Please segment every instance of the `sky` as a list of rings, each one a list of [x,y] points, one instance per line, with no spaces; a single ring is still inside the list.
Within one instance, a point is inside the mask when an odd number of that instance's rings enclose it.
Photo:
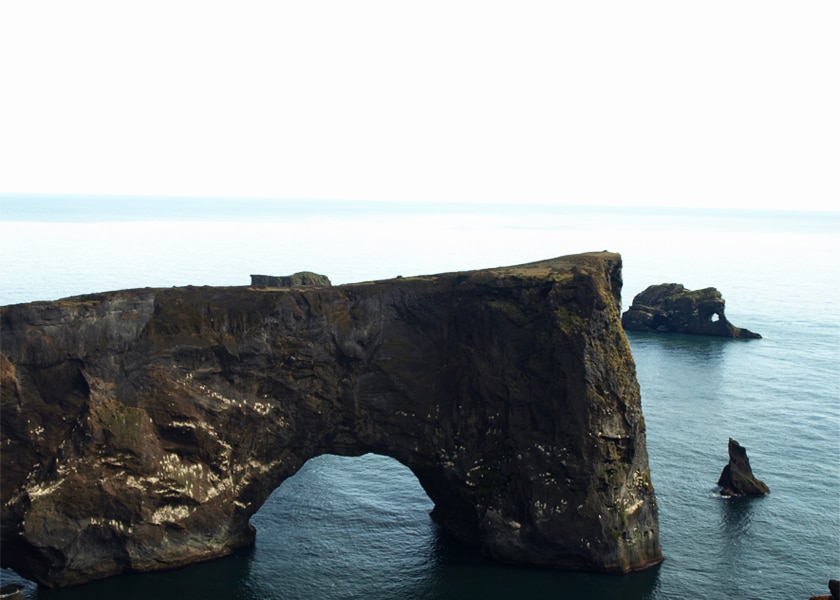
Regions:
[[[774,1],[548,1],[279,1],[145,0],[141,2],[0,0],[0,193],[36,193],[457,202],[518,202],[578,205],[839,209],[840,195],[840,4],[835,0]]]

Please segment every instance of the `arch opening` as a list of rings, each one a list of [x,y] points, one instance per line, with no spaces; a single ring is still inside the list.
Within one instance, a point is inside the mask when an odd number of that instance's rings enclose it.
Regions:
[[[314,586],[327,585],[326,596],[342,597],[340,586],[350,595],[375,584],[378,590],[387,581],[395,595],[421,597],[442,559],[442,547],[445,535],[430,517],[433,504],[410,469],[393,458],[371,453],[353,457],[325,454],[309,459],[297,473],[284,481],[250,519],[256,530],[256,544],[250,560],[250,571],[259,581],[283,581],[284,590],[292,597],[310,595]]]

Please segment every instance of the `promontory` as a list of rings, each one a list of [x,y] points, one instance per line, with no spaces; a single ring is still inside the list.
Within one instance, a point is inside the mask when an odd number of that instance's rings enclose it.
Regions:
[[[620,323],[621,259],[617,253],[600,252],[563,257],[525,265],[325,287],[193,287],[127,290],[2,307],[0,373],[2,412],[2,565],[50,587],[66,586],[129,572],[146,572],[222,557],[255,541],[255,531],[248,521],[275,489],[311,458],[326,453],[351,456],[372,452],[392,457],[411,469],[435,506],[431,517],[449,534],[499,561],[543,567],[625,573],[661,562],[656,498],[650,477],[640,396],[632,354]]]

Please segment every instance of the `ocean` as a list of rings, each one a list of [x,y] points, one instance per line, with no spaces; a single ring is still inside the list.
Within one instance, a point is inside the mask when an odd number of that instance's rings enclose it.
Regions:
[[[0,196],[0,304],[54,299],[82,293],[130,288],[193,285],[248,285],[251,274],[288,274],[306,269],[328,275],[334,284],[518,264],[578,252],[605,250],[621,252],[624,265],[624,308],[648,285],[674,281],[692,289],[714,286],[724,295],[729,321],[763,335],[761,340],[729,340],[678,335],[628,334],[638,370],[652,477],[658,499],[664,561],[659,567],[622,577],[511,567],[488,561],[444,537],[427,515],[433,506],[409,470],[390,458],[373,455],[351,458],[326,455],[310,460],[300,472],[282,484],[251,521],[258,530],[256,545],[229,558],[162,573],[124,576],[65,590],[45,590],[4,569],[1,583],[22,583],[27,597],[52,600],[225,598],[248,599],[411,599],[578,598],[663,599],[713,598],[793,600],[826,593],[829,578],[840,578],[840,257],[840,213],[603,208],[508,205],[307,202],[19,197]],[[771,488],[768,497],[726,499],[714,491],[732,437],[746,448],[755,474]]]

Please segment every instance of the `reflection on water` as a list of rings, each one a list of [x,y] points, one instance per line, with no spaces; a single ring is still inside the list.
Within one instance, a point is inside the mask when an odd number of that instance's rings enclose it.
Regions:
[[[635,349],[637,347],[656,356],[666,357],[670,360],[676,359],[681,361],[698,362],[708,366],[718,365],[723,362],[731,346],[746,343],[750,340],[739,340],[698,335],[683,334],[642,332],[629,331],[625,333]]]
[[[754,503],[762,501],[763,497],[720,497],[719,505],[721,513],[720,527],[722,535],[730,538],[735,542],[740,543],[751,534],[751,527]]]
[[[716,536],[719,541],[718,572],[722,580],[729,582],[733,591],[740,597],[760,597],[760,590],[747,589],[748,585],[743,579],[743,573],[755,564],[755,551],[761,552],[762,539],[768,532],[758,535],[753,526],[756,503],[762,502],[765,498],[755,497],[717,497],[720,513],[719,528]]]
[[[248,564],[252,549],[238,553],[228,558],[194,565],[183,568],[147,574],[138,574],[126,575],[67,589],[51,590],[30,585],[31,595],[27,597],[43,600],[168,600],[198,598],[243,598],[242,591],[248,580]]]

